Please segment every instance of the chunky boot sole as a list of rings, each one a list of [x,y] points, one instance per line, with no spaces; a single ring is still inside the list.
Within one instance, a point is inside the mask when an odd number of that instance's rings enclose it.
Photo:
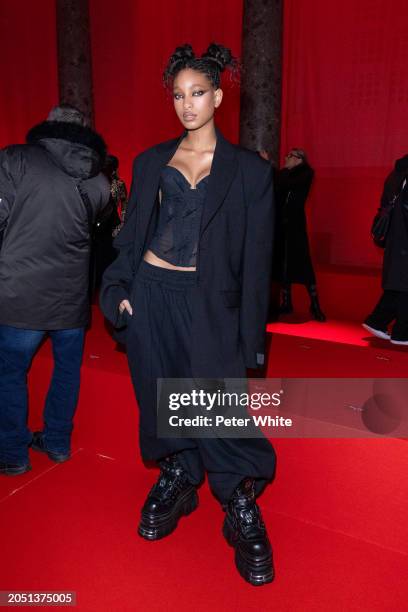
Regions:
[[[179,520],[182,516],[187,516],[193,512],[198,506],[198,497],[196,488],[192,486],[181,495],[172,509],[168,513],[159,515],[151,515],[143,514],[138,529],[138,534],[145,539],[152,541],[160,539],[172,533],[177,527]]]
[[[271,555],[269,558],[258,561],[254,559],[248,559],[243,555],[237,546],[238,542],[235,531],[227,520],[225,520],[223,526],[223,534],[228,544],[235,549],[235,563],[239,573],[249,583],[254,586],[260,586],[272,582],[274,578],[274,570]]]

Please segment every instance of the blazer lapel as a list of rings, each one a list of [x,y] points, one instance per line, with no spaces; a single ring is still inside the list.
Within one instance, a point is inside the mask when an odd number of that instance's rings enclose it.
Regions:
[[[137,222],[137,235],[141,236],[145,239],[149,223],[157,197],[161,172],[163,168],[173,156],[185,134],[185,131],[180,137],[159,145],[153,149],[153,153],[150,160],[144,178],[139,197],[140,207]]]
[[[220,131],[216,128],[217,139],[203,212],[200,229],[200,237],[222,204],[226,196],[237,169],[237,159],[235,147],[224,138]],[[159,187],[160,176],[162,169],[174,155],[181,141],[186,136],[186,130],[180,137],[155,147],[144,178],[139,197],[140,206],[137,221],[137,235],[145,237],[156,200]]]
[[[200,236],[204,231],[222,204],[226,196],[237,169],[237,159],[235,147],[224,138],[217,128],[217,140],[211,170],[201,223],[200,230]]]

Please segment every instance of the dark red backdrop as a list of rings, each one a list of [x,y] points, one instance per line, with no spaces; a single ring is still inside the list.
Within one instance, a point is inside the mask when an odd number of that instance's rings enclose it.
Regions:
[[[406,117],[408,98],[408,81],[406,77],[406,62],[408,55],[408,13],[406,0],[345,0],[335,3],[324,0],[285,0],[285,22],[283,119],[282,142],[283,150],[297,145],[306,149],[317,172],[315,184],[309,204],[314,251],[321,261],[368,266],[380,264],[380,253],[371,243],[369,233],[370,223],[381,192],[383,180],[396,157],[408,152],[408,124]]]
[[[368,232],[371,218],[378,201],[384,177],[395,158],[405,153],[408,139],[408,123],[405,118],[408,99],[405,59],[408,55],[408,14],[405,0],[362,0],[358,3],[350,0],[334,5],[323,0],[285,0],[284,72],[282,147],[300,146],[306,149],[316,170],[316,179],[309,204],[312,241],[316,256],[321,262],[376,266],[380,264],[380,253],[372,246]],[[172,111],[172,106],[161,85],[161,73],[168,56],[177,44],[189,41],[201,52],[211,39],[222,42],[240,54],[242,0],[192,3],[188,0],[146,2],[141,0],[90,0],[91,10],[96,126],[105,136],[112,151],[120,156],[124,177],[129,178],[132,158],[136,153],[158,141],[172,137],[180,131]],[[0,98],[0,145],[22,141],[29,126],[45,116],[48,107],[57,101],[56,45],[54,0],[39,0],[35,2],[0,0],[0,67],[2,78],[2,94]],[[239,90],[226,84],[227,94],[219,115],[219,125],[233,142],[238,139]]]
[[[97,127],[106,137],[112,150],[121,156],[125,176],[129,176],[131,161],[135,154],[147,147],[180,134],[180,125],[174,115],[172,101],[162,86],[161,75],[169,56],[177,45],[190,42],[198,53],[203,51],[213,39],[230,46],[235,54],[240,54],[242,13],[242,0],[220,0],[216,2],[203,2],[156,0],[151,2],[138,0],[121,0],[115,3],[113,13],[111,0],[90,0],[92,29],[95,105]],[[226,136],[237,142],[239,115],[239,87],[229,87],[225,100],[220,110],[219,123]]]
[[[33,2],[25,0],[0,0],[0,147],[17,142],[24,142],[25,135],[31,126],[42,119],[51,105],[56,103],[58,98],[55,17],[55,0],[37,0]]]

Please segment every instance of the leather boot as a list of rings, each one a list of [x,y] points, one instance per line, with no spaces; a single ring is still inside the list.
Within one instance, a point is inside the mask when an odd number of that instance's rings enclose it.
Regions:
[[[291,287],[289,284],[288,286],[284,287],[281,292],[281,303],[279,309],[279,314],[289,314],[293,312],[292,296],[291,291]]]
[[[179,519],[184,515],[188,515],[197,508],[198,500],[196,489],[189,481],[175,454],[159,462],[160,472],[158,480],[149,493],[142,509],[138,531],[139,535],[148,540],[156,540],[167,536],[176,529]]]
[[[235,564],[240,574],[246,581],[255,586],[259,586],[271,582],[274,577],[272,550],[260,510],[255,500],[255,484],[253,479],[247,478],[240,483],[226,507],[226,515],[223,527],[223,534],[228,543],[235,548]]]
[[[310,303],[310,312],[313,318],[317,321],[322,322],[326,321],[326,317],[322,311],[319,303],[316,283],[311,285],[307,285],[306,287],[310,297],[311,302]]]
[[[310,312],[313,318],[317,321],[321,322],[325,322],[326,321],[326,317],[324,313],[322,312],[317,295],[311,297]]]

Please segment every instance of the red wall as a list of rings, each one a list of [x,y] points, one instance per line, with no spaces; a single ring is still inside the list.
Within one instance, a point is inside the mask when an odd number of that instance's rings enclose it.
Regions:
[[[291,146],[305,147],[316,170],[316,179],[309,202],[310,229],[315,256],[319,262],[365,266],[380,266],[381,254],[370,242],[369,226],[381,192],[383,180],[397,157],[405,154],[408,141],[406,59],[408,55],[408,13],[405,0],[347,0],[334,4],[325,0],[285,0],[283,116],[282,141],[283,152]],[[239,56],[242,18],[242,0],[191,3],[187,0],[149,2],[142,0],[90,0],[92,35],[96,127],[105,137],[112,151],[120,157],[122,174],[129,180],[132,159],[138,152],[155,143],[172,137],[180,132],[170,99],[161,84],[161,74],[169,55],[177,44],[191,42],[200,53],[212,39],[227,45]],[[29,127],[46,116],[49,107],[57,102],[56,36],[54,0],[14,0],[10,2],[0,0],[0,67],[2,78],[2,94],[0,98],[0,146],[22,141]],[[226,95],[217,120],[228,138],[238,141],[239,87],[225,83]]]
[[[109,0],[90,0],[93,58],[95,113],[97,129],[104,134],[112,153],[117,154],[122,162],[121,173],[129,179],[132,159],[140,151],[154,144],[178,135],[181,131],[180,125],[174,115],[171,99],[162,86],[161,77],[168,58],[176,46],[190,41],[197,53],[202,53],[212,40],[232,48],[234,54],[240,54],[242,0],[219,0],[215,2],[192,2],[188,0],[178,0],[172,3],[165,0],[117,0],[114,4]],[[220,111],[218,121],[220,127],[228,138],[237,141],[239,114],[239,86],[230,87],[228,80],[225,84],[226,94]]]
[[[31,126],[45,118],[50,108],[58,102],[55,12],[55,0],[37,0],[33,2],[26,0],[0,0],[0,73],[1,77],[0,114],[0,147],[13,143],[24,142],[26,133]]]
[[[283,118],[282,141],[283,153],[290,147],[302,147],[306,149],[316,170],[316,179],[309,205],[314,249],[321,261],[370,266],[379,264],[381,254],[371,243],[369,232],[371,221],[381,193],[384,179],[396,158],[408,152],[408,122],[406,118],[408,98],[408,80],[406,76],[406,63],[408,55],[408,8],[406,0],[345,0],[335,3],[324,0],[285,0],[285,21]]]

